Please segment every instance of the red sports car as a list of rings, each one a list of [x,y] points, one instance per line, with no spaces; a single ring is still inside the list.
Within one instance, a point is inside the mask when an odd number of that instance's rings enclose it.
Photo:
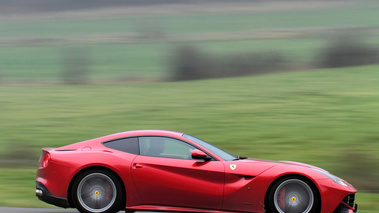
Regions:
[[[357,211],[357,206],[354,201],[356,190],[352,185],[322,169],[302,163],[282,161],[278,162],[263,160],[236,157],[210,144],[195,137],[178,132],[161,130],[139,130],[114,134],[73,144],[58,148],[43,148],[36,179],[36,195],[43,201],[57,206],[66,208],[73,207],[84,213],[108,213],[123,210],[130,212],[139,210],[189,212],[244,212],[299,213],[303,212],[318,213],[352,213]]]

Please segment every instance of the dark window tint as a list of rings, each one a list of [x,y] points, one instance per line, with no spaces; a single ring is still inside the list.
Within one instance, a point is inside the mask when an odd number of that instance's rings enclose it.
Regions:
[[[103,143],[103,145],[109,148],[125,152],[138,155],[139,153],[139,151],[138,138],[122,138],[124,139],[119,139]]]

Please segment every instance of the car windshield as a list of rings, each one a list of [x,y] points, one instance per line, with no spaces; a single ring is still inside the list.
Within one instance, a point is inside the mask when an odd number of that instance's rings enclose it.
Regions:
[[[204,141],[193,136],[185,134],[183,134],[183,138],[184,137],[194,142],[207,149],[224,160],[227,161],[232,161],[237,159],[236,157],[215,146]]]

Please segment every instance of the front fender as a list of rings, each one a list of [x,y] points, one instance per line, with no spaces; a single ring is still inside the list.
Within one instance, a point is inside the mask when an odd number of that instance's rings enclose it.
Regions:
[[[343,186],[335,182],[331,179],[320,173],[308,167],[288,164],[289,165],[278,165],[267,170],[257,177],[254,181],[254,186],[258,188],[258,195],[253,199],[258,199],[259,201],[264,203],[264,198],[267,194],[269,190],[271,185],[278,179],[284,176],[291,175],[296,175],[304,177],[310,180],[317,188],[319,192],[321,200],[321,213],[332,213],[346,196],[356,193],[357,191],[354,187],[349,184],[347,186]]]

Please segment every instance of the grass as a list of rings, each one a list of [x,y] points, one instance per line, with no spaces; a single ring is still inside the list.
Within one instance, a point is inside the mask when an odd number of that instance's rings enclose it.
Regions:
[[[276,10],[261,12],[225,13],[142,15],[127,15],[105,18],[71,18],[67,19],[0,22],[0,84],[0,100],[0,166],[0,206],[39,207],[52,207],[37,200],[34,195],[36,163],[42,147],[57,147],[92,138],[127,130],[155,128],[182,131],[206,140],[234,154],[264,159],[301,161],[324,168],[354,183],[365,178],[357,172],[353,175],[340,169],[362,168],[378,178],[379,135],[377,131],[379,124],[379,65],[338,69],[314,70],[238,78],[180,82],[129,82],[122,84],[105,84],[108,80],[163,79],[169,76],[170,60],[176,47],[182,44],[194,44],[207,53],[222,55],[232,52],[238,53],[270,50],[283,52],[291,61],[305,63],[317,60],[317,54],[325,43],[323,31],[308,31],[320,28],[378,27],[378,2],[366,0],[324,8],[301,10]],[[79,49],[88,54],[91,72],[90,80],[104,83],[99,85],[60,85],[66,49]],[[379,212],[378,195],[360,190],[357,198],[361,213]],[[281,30],[297,30],[307,33],[304,37],[276,37],[271,39],[239,38],[239,33],[263,33],[280,35]],[[97,36],[95,40],[53,42],[45,44],[36,42],[8,43],[2,40],[29,38],[62,38],[75,39],[82,36]],[[122,36],[154,33],[155,29],[173,39],[159,39],[106,40],[117,34]],[[357,153],[364,153],[372,164],[362,160]],[[22,159],[15,166],[8,164],[9,160]],[[368,38],[367,41],[378,44],[378,38]],[[22,86],[12,86],[12,83],[27,83]],[[344,155],[350,155],[355,159],[351,160]],[[373,187],[378,187],[373,180]],[[34,83],[33,87],[26,84]]]
[[[159,28],[159,30],[171,35],[182,34],[187,34],[231,32],[245,32],[269,29],[313,28],[326,27],[324,28],[343,27],[369,27],[378,26],[376,21],[378,17],[377,10],[379,5],[376,1],[368,0],[356,3],[338,4],[324,8],[297,10],[299,9],[287,10],[276,9],[269,11],[240,12],[192,13],[186,12],[177,14],[131,15],[126,14],[119,17],[81,18],[83,19],[74,18],[64,19],[36,20],[5,22],[0,23],[1,30],[0,38],[37,37],[71,37],[93,35],[115,34],[124,33],[137,33],[142,29],[150,28],[154,29]],[[253,4],[249,4],[248,7],[253,7]]]
[[[0,64],[1,68],[0,72],[5,82],[19,82],[34,83],[38,82],[49,83],[53,83],[60,82],[62,73],[66,66],[65,58],[68,50],[80,50],[84,52],[89,61],[91,71],[90,78],[95,81],[104,80],[110,80],[122,78],[151,78],[155,79],[164,78],[166,74],[167,66],[164,62],[168,60],[165,54],[167,44],[135,44],[113,45],[90,45],[66,46],[68,45],[33,47],[21,47],[17,48],[11,47],[0,48]]]
[[[165,79],[170,76],[170,66],[177,47],[184,44],[194,45],[200,50],[208,54],[215,55],[226,55],[234,53],[239,54],[264,51],[276,51],[282,53],[288,60],[298,63],[306,63],[317,59],[319,52],[326,44],[322,39],[314,39],[299,39],[239,40],[219,42],[213,41],[179,43],[169,42],[162,42],[127,44],[94,44],[44,46],[32,47],[6,47],[0,48],[0,80],[4,82],[39,83],[57,83],[62,82],[62,74],[66,66],[65,58],[67,50],[80,50],[87,55],[83,58],[88,58],[90,73],[89,78],[93,81],[103,81],[119,79],[129,80],[138,79]]]
[[[291,61],[302,64],[317,60],[318,52],[326,44],[323,35],[328,33],[321,31],[307,31],[316,29],[360,27],[377,27],[378,14],[377,9],[379,5],[377,1],[365,0],[365,1],[336,4],[331,6],[316,8],[283,10],[279,8],[266,11],[238,12],[227,12],[223,11],[211,13],[181,13],[146,15],[148,14],[101,17],[78,17],[59,19],[42,20],[37,18],[26,21],[0,21],[0,82],[21,83],[62,83],[62,73],[65,68],[65,53],[67,49],[80,49],[87,54],[91,70],[90,81],[105,81],[145,79],[163,80],[169,76],[170,62],[174,49],[183,43],[197,45],[206,52],[221,54],[232,52],[242,53],[256,51],[278,51],[284,54]],[[127,35],[154,34],[155,30],[169,36],[164,39],[158,38],[142,39],[138,37],[126,37]],[[299,30],[306,35],[290,37],[280,35],[289,30]],[[8,39],[31,38],[37,41],[6,43]],[[39,39],[43,40],[60,37],[69,41],[49,41],[45,43],[37,43]],[[252,33],[252,35],[240,38],[238,33]],[[372,44],[378,44],[379,40],[368,38]],[[255,33],[263,33],[260,38],[254,38]],[[120,36],[116,40],[108,39],[116,35]],[[69,40],[85,36],[79,41]],[[86,36],[95,36],[95,38],[85,39]],[[378,32],[371,31],[372,35]],[[271,34],[276,36],[270,39]]]
[[[62,85],[22,86],[0,86],[0,102],[1,122],[0,147],[1,155],[10,158],[16,156],[36,163],[42,146],[56,147],[112,133],[135,129],[155,128],[182,131],[202,138],[236,155],[276,160],[289,160],[300,161],[322,167],[335,173],[341,165],[347,164],[336,160],[350,150],[359,150],[378,160],[379,149],[377,141],[379,137],[377,130],[379,123],[379,77],[378,66],[368,66],[339,69],[318,70],[238,78],[180,82],[146,82],[122,84],[66,86]],[[34,201],[34,180],[35,168],[26,168],[0,168],[0,184],[1,190],[0,205],[9,206],[47,207],[44,203]],[[376,201],[378,194],[359,193],[360,212],[376,212],[379,208]],[[349,181],[349,173],[336,173]],[[377,168],[369,168],[377,175]]]
[[[2,193],[0,196],[1,199],[0,206],[27,207],[32,208],[34,207],[39,208],[52,208],[52,206],[39,201],[35,194],[35,179],[36,169],[32,168],[0,168],[0,178],[1,182],[0,186],[0,190]]]
[[[253,77],[187,82],[170,82],[113,84],[109,85],[49,86],[0,86],[2,119],[0,126],[4,134],[0,134],[0,140],[4,142],[25,141],[39,147],[46,146],[59,146],[69,143],[129,129],[150,128],[176,129],[180,131],[192,131],[196,135],[213,135],[210,140],[218,141],[219,145],[227,146],[233,137],[233,148],[237,148],[240,140],[244,146],[247,140],[253,140],[251,149],[242,150],[244,155],[261,157],[263,153],[252,147],[277,145],[278,150],[270,150],[271,155],[263,154],[267,157],[284,158],[286,151],[303,149],[298,144],[307,143],[321,149],[325,145],[336,148],[350,144],[355,148],[363,148],[358,142],[375,138],[379,102],[376,102],[379,77],[377,73],[378,66],[344,68],[259,76]],[[300,152],[290,157],[297,159],[320,158],[326,154],[331,155],[336,150],[327,150],[321,153]],[[220,129],[227,129],[234,134],[226,137],[229,132],[219,132]],[[379,154],[376,150],[369,150],[375,154]],[[21,129],[24,134],[17,134]],[[70,133],[68,139],[66,133]]]

